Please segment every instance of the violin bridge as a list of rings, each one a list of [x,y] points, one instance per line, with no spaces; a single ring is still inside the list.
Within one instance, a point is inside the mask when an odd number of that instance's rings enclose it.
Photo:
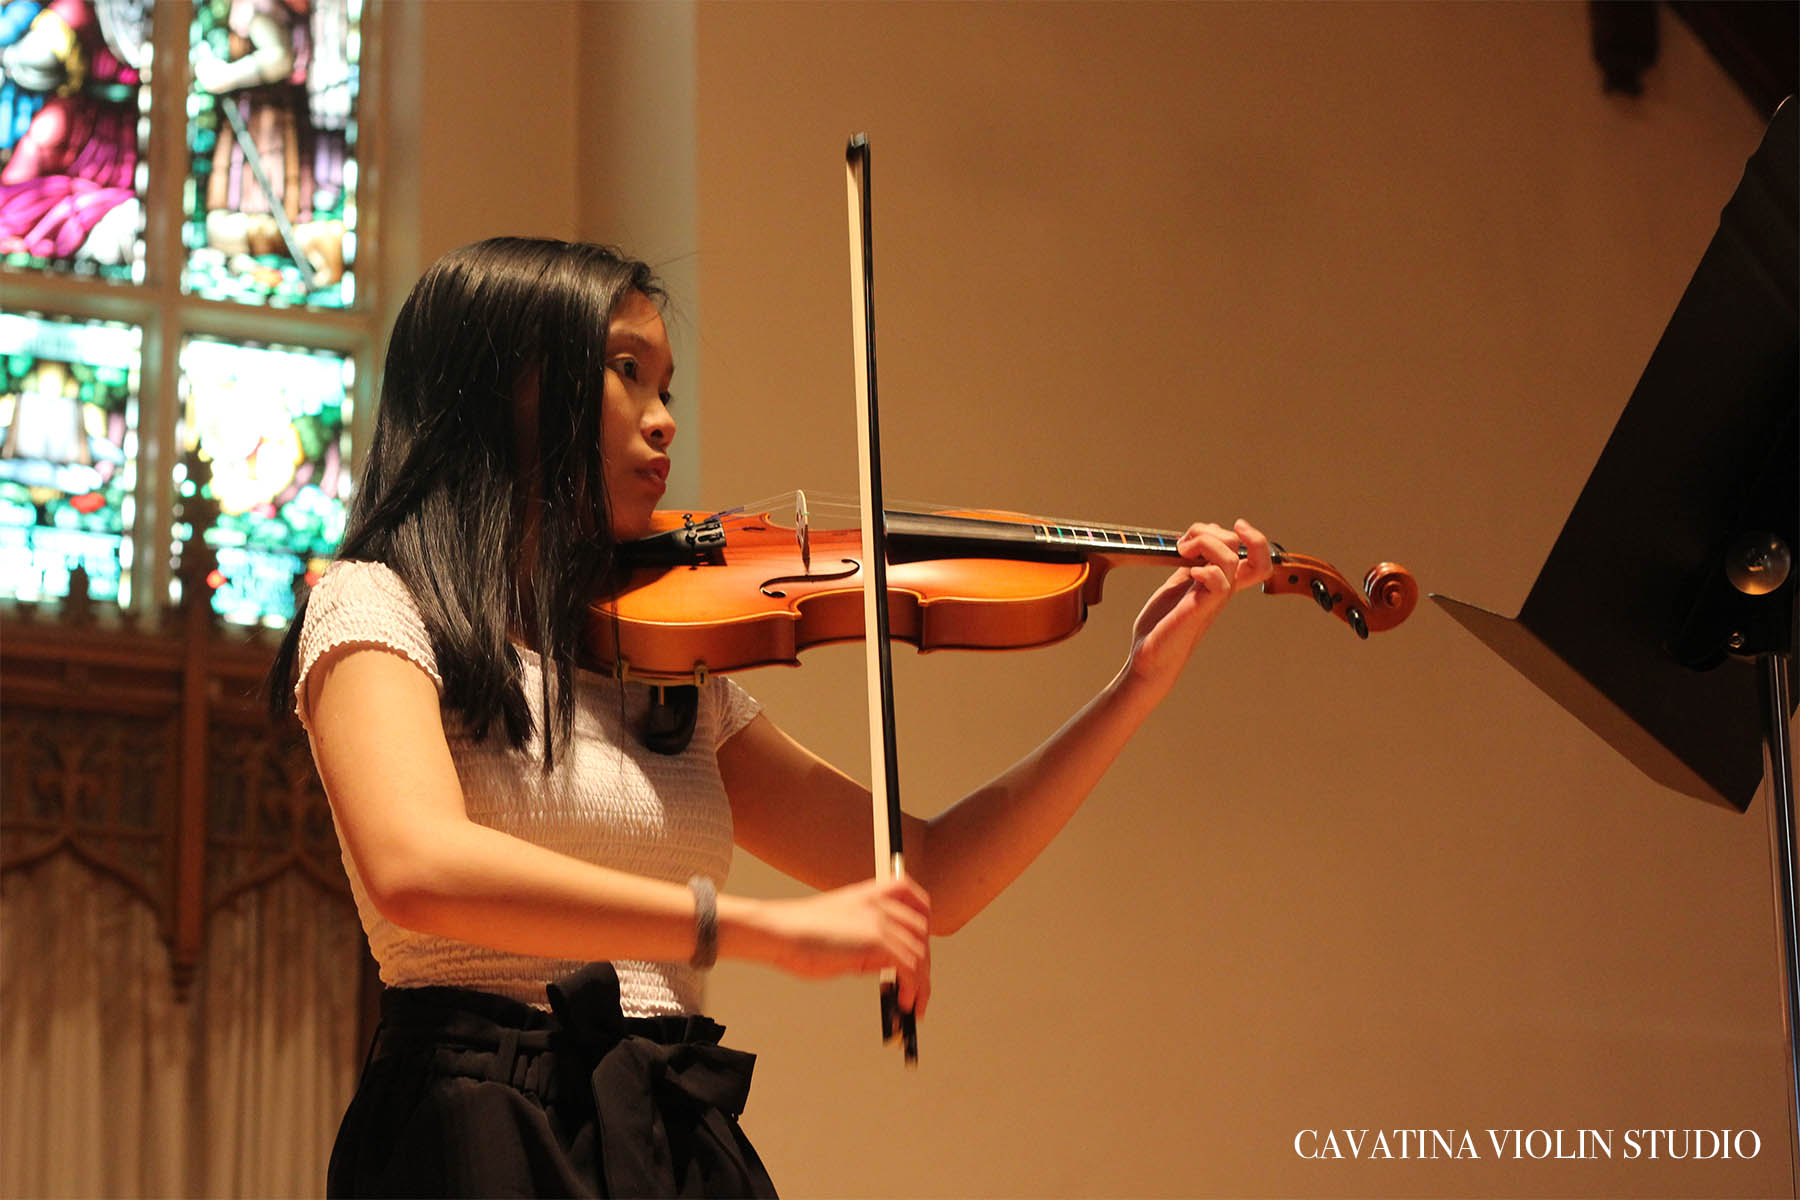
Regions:
[[[804,574],[810,575],[810,545],[808,511],[805,492],[797,489],[795,495],[795,533]]]

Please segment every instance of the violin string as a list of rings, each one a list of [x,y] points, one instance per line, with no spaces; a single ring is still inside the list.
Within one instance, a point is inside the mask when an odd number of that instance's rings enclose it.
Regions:
[[[1097,534],[1127,534],[1173,541],[1178,539],[1180,532],[1162,528],[1107,523],[1084,519],[1060,518],[1018,514],[1033,524],[1074,532],[1092,531]],[[940,504],[918,505],[890,504],[891,509],[923,513],[937,513],[955,510],[959,506]]]
[[[1032,516],[1031,523],[1078,532],[1089,530],[1102,534],[1115,533],[1178,541],[1181,530],[1134,525],[1105,523],[1067,518],[1049,518]],[[807,508],[814,517],[856,518],[860,516],[860,498],[842,493],[818,492],[807,490]],[[754,500],[714,514],[725,518],[738,517],[745,519],[765,513],[791,517],[795,504],[795,492],[786,491]],[[901,498],[890,500],[887,506],[891,511],[924,514],[932,514],[955,510],[958,506],[934,502],[925,502]]]
[[[795,492],[787,491],[775,495],[754,500],[724,509],[709,512],[709,516],[741,522],[765,513],[773,514],[792,513],[795,501]]]

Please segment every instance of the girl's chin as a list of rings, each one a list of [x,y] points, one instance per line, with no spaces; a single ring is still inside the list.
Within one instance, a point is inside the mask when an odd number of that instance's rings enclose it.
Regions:
[[[615,513],[613,533],[615,543],[623,543],[639,540],[649,535],[651,531],[651,517],[648,511],[625,518]]]

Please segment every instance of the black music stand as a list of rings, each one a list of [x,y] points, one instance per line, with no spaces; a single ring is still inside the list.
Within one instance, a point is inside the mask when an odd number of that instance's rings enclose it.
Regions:
[[[1791,553],[1800,543],[1800,448],[1795,440],[1800,391],[1800,245],[1797,241],[1797,104],[1791,97],[1777,111],[1623,413],[1515,621],[1436,594],[1431,599],[1655,780],[1675,790],[1745,811],[1764,777],[1763,742],[1770,748],[1771,832],[1780,878],[1794,1131],[1800,1138],[1800,951],[1797,947],[1792,759],[1787,730],[1794,707],[1796,589]]]
[[[1447,611],[1654,779],[1681,792],[1746,810],[1763,776],[1753,664],[1730,654],[1785,653],[1791,625],[1765,615],[1777,607],[1793,611],[1793,585],[1762,597],[1742,596],[1726,580],[1723,557],[1738,537],[1761,530],[1796,545],[1795,427],[1796,381],[1796,104],[1782,106],[1723,213],[1720,225],[1515,622],[1441,596],[1433,596]]]

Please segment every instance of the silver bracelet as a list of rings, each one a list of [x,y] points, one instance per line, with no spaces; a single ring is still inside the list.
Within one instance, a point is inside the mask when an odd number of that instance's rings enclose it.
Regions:
[[[713,967],[718,955],[717,889],[709,877],[696,875],[688,879],[687,884],[695,898],[695,949],[690,962],[692,966],[703,969]]]

